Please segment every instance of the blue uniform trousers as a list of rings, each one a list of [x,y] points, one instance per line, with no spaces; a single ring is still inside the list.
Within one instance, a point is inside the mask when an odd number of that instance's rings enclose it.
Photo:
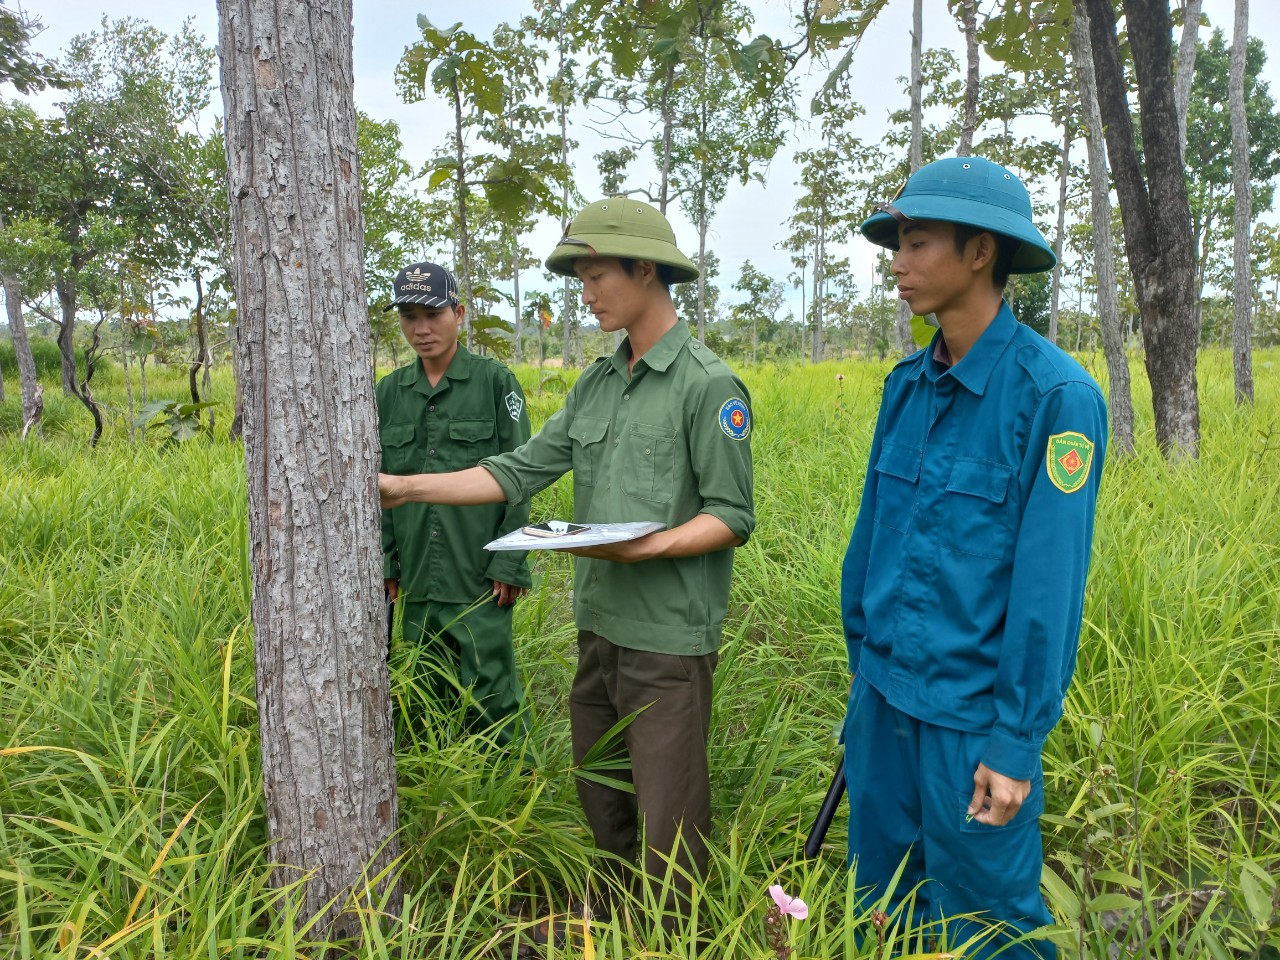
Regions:
[[[1038,818],[1044,803],[1042,773],[1036,773],[1028,798],[1010,823],[997,828],[966,818],[974,788],[973,776],[986,746],[987,737],[924,723],[890,705],[875,688],[858,676],[851,692],[845,727],[845,763],[850,807],[849,854],[859,890],[869,888],[870,903],[882,897],[905,857],[907,865],[890,898],[890,916],[916,887],[915,924],[946,919],[946,944],[955,948],[998,921],[1006,930],[965,955],[968,960],[985,960],[1019,934],[1052,922],[1039,889],[1043,855]],[[1054,960],[1057,950],[1047,941],[1036,940],[1004,948],[999,960]],[[981,921],[949,919],[960,914],[979,914]]]

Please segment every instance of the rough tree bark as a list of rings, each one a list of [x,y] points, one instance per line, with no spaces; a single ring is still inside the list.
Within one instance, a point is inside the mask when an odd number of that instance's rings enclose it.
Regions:
[[[922,20],[922,0],[914,0],[911,57],[911,135],[909,153],[909,170],[912,175],[922,166]],[[916,350],[911,330],[912,311],[906,301],[899,300],[897,305],[896,328],[900,353],[905,356]]]
[[[59,303],[62,318],[58,323],[57,342],[60,350],[62,387],[65,395],[78,397],[76,382],[76,362],[74,348],[74,331],[77,308],[77,293],[74,275],[55,281],[55,290]]]
[[[271,859],[278,864],[271,881],[278,886],[310,874],[304,890],[303,920],[321,914],[318,929],[333,938],[358,937],[360,924],[350,900],[379,896],[364,887],[396,858],[396,790],[383,622],[379,507],[375,482],[379,454],[364,280],[355,111],[352,86],[352,0],[219,0],[221,75],[243,378],[257,692]],[[397,890],[384,890],[393,915],[400,910]]]
[[[1235,0],[1235,13],[1229,75],[1229,96],[1232,137],[1232,158],[1234,203],[1234,261],[1233,296],[1234,303],[1232,333],[1235,397],[1237,404],[1254,403],[1254,390],[1251,349],[1252,305],[1252,267],[1250,257],[1250,233],[1252,216],[1251,173],[1245,92],[1245,77],[1248,36],[1249,0]]]
[[[1131,455],[1134,449],[1133,413],[1130,374],[1117,290],[1115,261],[1111,232],[1111,208],[1105,149],[1105,138],[1098,106],[1095,74],[1093,65],[1086,0],[1073,0],[1073,17],[1071,47],[1085,129],[1091,191],[1092,231],[1098,315],[1104,354],[1108,369],[1109,452],[1121,456]]]
[[[470,242],[466,200],[467,194],[465,157],[463,133],[463,119],[460,89],[455,75],[450,86],[455,115],[454,141],[456,164],[455,175],[457,187],[457,210],[459,225],[458,242],[460,251],[462,283],[461,299],[468,312],[463,319],[467,347],[471,350],[474,346],[473,330],[470,313],[475,309],[470,254]]]
[[[1063,266],[1062,260],[1065,241],[1065,218],[1068,194],[1070,167],[1070,150],[1073,133],[1072,118],[1068,116],[1063,122],[1063,143],[1060,158],[1060,169],[1058,211],[1054,248],[1057,260],[1051,275],[1051,295],[1050,318],[1047,338],[1054,343],[1058,343],[1060,295]]]
[[[1177,129],[1177,113],[1172,84],[1172,27],[1167,0],[1125,0],[1124,11],[1138,89],[1143,147],[1142,163],[1138,158],[1119,47],[1115,11],[1110,0],[1087,0],[1093,56],[1109,160],[1120,204],[1128,260],[1141,320],[1145,363],[1152,390],[1156,439],[1164,455],[1171,459],[1198,457],[1200,432],[1196,367],[1200,311],[1188,195]]]
[[[23,423],[30,424],[24,431],[24,435],[37,428],[42,406],[35,365],[25,325],[22,307],[22,284],[15,274],[6,271],[0,274],[6,299],[6,310],[18,367]],[[0,230],[3,230],[3,218],[0,218]]]
[[[967,66],[961,132],[956,151],[958,156],[970,156],[974,136],[976,132],[980,84],[979,61],[979,45],[977,35],[977,24],[978,4],[977,0],[962,0],[961,4],[963,32],[965,37]]]
[[[1175,90],[1180,152],[1185,155],[1187,116],[1198,45],[1198,32],[1203,0],[1187,0],[1183,6],[1183,24],[1180,36],[1175,76]]]

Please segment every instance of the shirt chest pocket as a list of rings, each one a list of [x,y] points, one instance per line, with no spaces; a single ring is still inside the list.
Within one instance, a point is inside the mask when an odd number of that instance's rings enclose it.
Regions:
[[[632,421],[624,443],[622,483],[624,495],[661,504],[669,502],[673,496],[677,431],[668,426]]]
[[[605,437],[611,421],[607,418],[576,416],[568,428],[568,435],[572,441],[572,466],[575,483],[593,487],[598,481],[601,469]]]
[[[1013,539],[1013,506],[1009,493],[1013,471],[1009,465],[986,460],[956,458],[946,488],[946,502],[943,513],[949,532],[943,546],[957,553],[996,560],[1003,560]]]
[[[414,448],[415,426],[410,423],[394,423],[383,426],[380,432],[380,438],[382,449],[382,471],[388,473],[407,473],[416,472],[413,452]]]
[[[499,452],[495,441],[496,431],[493,419],[452,419],[448,425],[448,453],[444,460],[448,465],[465,468],[476,465],[482,458]]]
[[[875,521],[879,525],[905,533],[910,524],[915,506],[919,478],[922,450],[916,448],[887,442],[883,447],[875,468],[877,477]]]

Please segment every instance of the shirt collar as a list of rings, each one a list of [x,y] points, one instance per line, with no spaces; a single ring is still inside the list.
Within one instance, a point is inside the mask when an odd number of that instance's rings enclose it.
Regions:
[[[469,378],[475,357],[459,342],[457,350],[440,381],[434,388],[427,377],[420,360],[414,365],[416,370],[415,377],[412,387],[420,392],[429,393],[439,389],[445,380],[464,380]]]
[[[691,338],[688,325],[678,319],[675,326],[661,337],[636,363],[644,363],[647,368],[661,372],[665,372]],[[611,358],[611,363],[615,370],[626,375],[631,356],[629,340],[625,338]]]
[[[941,376],[950,375],[969,391],[979,396],[983,395],[995,366],[1016,333],[1019,323],[1007,303],[1002,301],[1001,307],[995,318],[961,360],[946,368],[934,360],[934,342],[920,354],[920,363],[911,379],[917,379],[921,372],[925,372],[931,381],[937,381]],[[939,330],[935,338],[943,335]]]

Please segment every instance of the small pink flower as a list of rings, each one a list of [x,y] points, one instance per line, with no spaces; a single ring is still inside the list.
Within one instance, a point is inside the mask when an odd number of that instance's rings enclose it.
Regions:
[[[841,373],[837,373],[836,377],[837,381],[838,382],[842,382],[845,376]]]
[[[780,885],[769,886],[768,891],[781,913],[788,915],[798,920],[805,920],[808,915],[808,908],[805,902],[798,898],[792,898],[785,893]]]

